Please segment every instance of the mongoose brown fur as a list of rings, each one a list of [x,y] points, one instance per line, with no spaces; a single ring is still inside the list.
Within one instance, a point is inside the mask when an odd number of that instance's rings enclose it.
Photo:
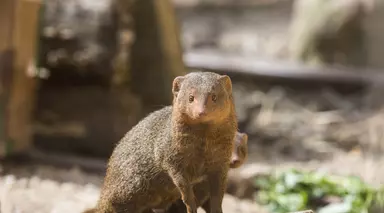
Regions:
[[[231,160],[230,164],[230,168],[239,168],[244,163],[247,158],[248,154],[248,145],[247,147],[248,135],[244,133],[237,132],[235,138],[233,142],[234,146],[233,147]],[[210,213],[209,194],[209,183],[204,180],[203,181],[195,185],[194,190],[197,202],[198,207],[202,207],[206,213]],[[181,199],[179,199],[169,207],[165,212],[168,213],[186,213],[186,209]],[[161,210],[156,210],[155,208],[154,213],[161,213]]]
[[[233,142],[232,156],[231,157],[230,168],[238,168],[246,161],[248,154],[248,145],[247,147],[248,139],[248,135],[245,133],[236,132],[236,136]],[[207,181],[202,183],[198,183],[195,187],[194,192],[198,202],[198,207],[201,206],[207,213],[210,211],[209,204],[209,193],[208,188]],[[182,213],[186,212],[185,206],[182,200],[179,199],[169,207],[165,212],[168,213]],[[82,213],[93,213],[95,209],[90,209]],[[155,209],[154,212],[157,213],[161,213],[164,211],[159,209]]]
[[[233,142],[237,129],[237,119],[232,94],[232,82],[228,76],[207,72],[193,72],[183,76],[176,77],[173,82],[173,104],[152,113],[142,120],[125,135],[116,146],[109,160],[100,196],[95,211],[99,213],[125,212],[134,213],[150,212],[154,209],[165,209],[180,197],[185,205],[188,213],[197,213],[197,207],[193,190],[193,186],[205,178],[209,185],[210,207],[211,213],[222,213],[222,200],[226,189],[227,175],[229,168],[233,146]]]

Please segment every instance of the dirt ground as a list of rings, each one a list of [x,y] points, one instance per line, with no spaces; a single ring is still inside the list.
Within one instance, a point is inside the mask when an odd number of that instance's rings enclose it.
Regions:
[[[86,173],[77,168],[67,169],[63,169],[39,165],[32,166],[16,166],[7,171],[2,174],[0,180],[0,191],[1,213],[65,213],[69,212],[78,213],[92,206],[96,203],[99,193],[99,187],[103,176]],[[351,155],[340,156],[325,162],[311,161],[312,162],[279,163],[275,164],[263,163],[249,163],[242,168],[231,172],[232,175],[248,177],[259,172],[265,172],[273,170],[277,168],[286,168],[293,167],[305,169],[316,169],[337,174],[352,174],[359,175],[368,181],[376,183],[383,183],[384,178],[383,171],[384,163],[383,159],[378,160],[370,159],[364,159],[357,155]],[[223,211],[229,213],[261,213],[267,211],[251,200],[241,200],[227,193],[223,203]],[[199,209],[199,213],[203,213],[203,209]]]
[[[0,180],[1,210],[2,213],[25,213],[29,212],[40,213],[66,213],[68,212],[79,213],[87,208],[92,207],[97,201],[101,179],[101,176],[93,175],[85,173],[75,168],[68,170],[44,166],[23,166],[25,167],[14,168],[2,176]],[[226,212],[256,212],[259,207],[250,201],[242,201],[228,194],[225,198],[223,206]],[[205,212],[200,209],[199,212]]]

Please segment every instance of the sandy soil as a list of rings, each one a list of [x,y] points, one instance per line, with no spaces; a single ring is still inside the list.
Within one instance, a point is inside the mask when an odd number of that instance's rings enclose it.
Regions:
[[[86,173],[76,168],[68,170],[39,165],[33,166],[14,166],[0,176],[1,213],[67,213],[69,212],[78,213],[95,205],[99,194],[99,188],[102,178],[101,176]],[[241,212],[248,213],[259,212],[260,207],[250,201],[240,200],[230,195],[226,195],[223,206],[226,212]],[[204,212],[201,208],[198,212]]]
[[[0,190],[1,212],[6,213],[65,213],[69,212],[78,213],[94,205],[98,198],[100,184],[103,176],[86,173],[77,168],[67,169],[63,169],[39,165],[10,166],[6,165],[0,177]],[[384,182],[384,176],[383,171],[384,163],[383,159],[364,159],[357,154],[351,154],[347,155],[341,155],[323,162],[313,161],[309,162],[265,163],[249,163],[256,157],[251,155],[248,163],[241,168],[231,171],[231,175],[238,177],[249,177],[261,172],[264,173],[279,168],[286,168],[293,167],[305,169],[316,169],[337,174],[351,174],[358,175],[370,182],[378,184]],[[231,195],[227,194],[224,199],[223,206],[224,211],[228,213],[256,213],[267,212],[251,200],[241,200]],[[200,209],[199,213],[205,212]]]

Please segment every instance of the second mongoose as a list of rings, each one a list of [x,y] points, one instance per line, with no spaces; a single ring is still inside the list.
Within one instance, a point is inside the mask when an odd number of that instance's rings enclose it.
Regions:
[[[181,198],[186,207],[188,213],[197,213],[197,206],[193,189],[194,185],[204,179],[209,183],[210,213],[222,213],[222,200],[225,192],[228,172],[232,154],[233,142],[237,129],[237,119],[232,94],[232,82],[228,76],[216,74],[211,72],[194,72],[174,78],[172,89],[173,95],[173,104],[150,114],[130,130],[120,141],[115,148],[109,160],[100,196],[95,211],[101,213],[124,212],[135,213],[150,212],[154,209],[165,209],[175,201]]]

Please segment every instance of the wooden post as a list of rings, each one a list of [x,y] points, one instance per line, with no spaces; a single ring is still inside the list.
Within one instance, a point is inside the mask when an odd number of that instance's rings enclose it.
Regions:
[[[7,136],[5,128],[6,128],[6,111],[7,101],[9,93],[9,81],[11,80],[9,77],[11,73],[12,61],[11,53],[12,39],[13,14],[14,12],[14,0],[2,0],[0,3],[0,157],[4,156],[6,152],[7,146],[6,147]]]
[[[176,76],[185,75],[187,72],[184,66],[182,55],[183,51],[180,42],[179,24],[172,4],[170,0],[155,1],[153,0],[144,0],[142,1],[137,1],[134,15],[136,40],[132,47],[132,79],[135,79],[132,83],[133,91],[137,92],[141,97],[145,104],[158,107],[171,104],[172,100],[171,89],[173,80]]]
[[[31,142],[31,118],[34,102],[36,84],[36,80],[27,76],[27,70],[30,65],[34,63],[34,60],[36,48],[37,32],[39,20],[39,10],[42,3],[38,0],[2,0],[0,4],[0,50],[4,47],[14,53],[12,66],[2,69],[2,74],[3,89],[2,91],[7,98],[3,102],[4,112],[1,120],[3,131],[0,143],[0,157],[4,156],[8,153],[20,152],[28,148]],[[7,75],[8,79],[4,78],[4,73],[9,73],[12,75]]]

